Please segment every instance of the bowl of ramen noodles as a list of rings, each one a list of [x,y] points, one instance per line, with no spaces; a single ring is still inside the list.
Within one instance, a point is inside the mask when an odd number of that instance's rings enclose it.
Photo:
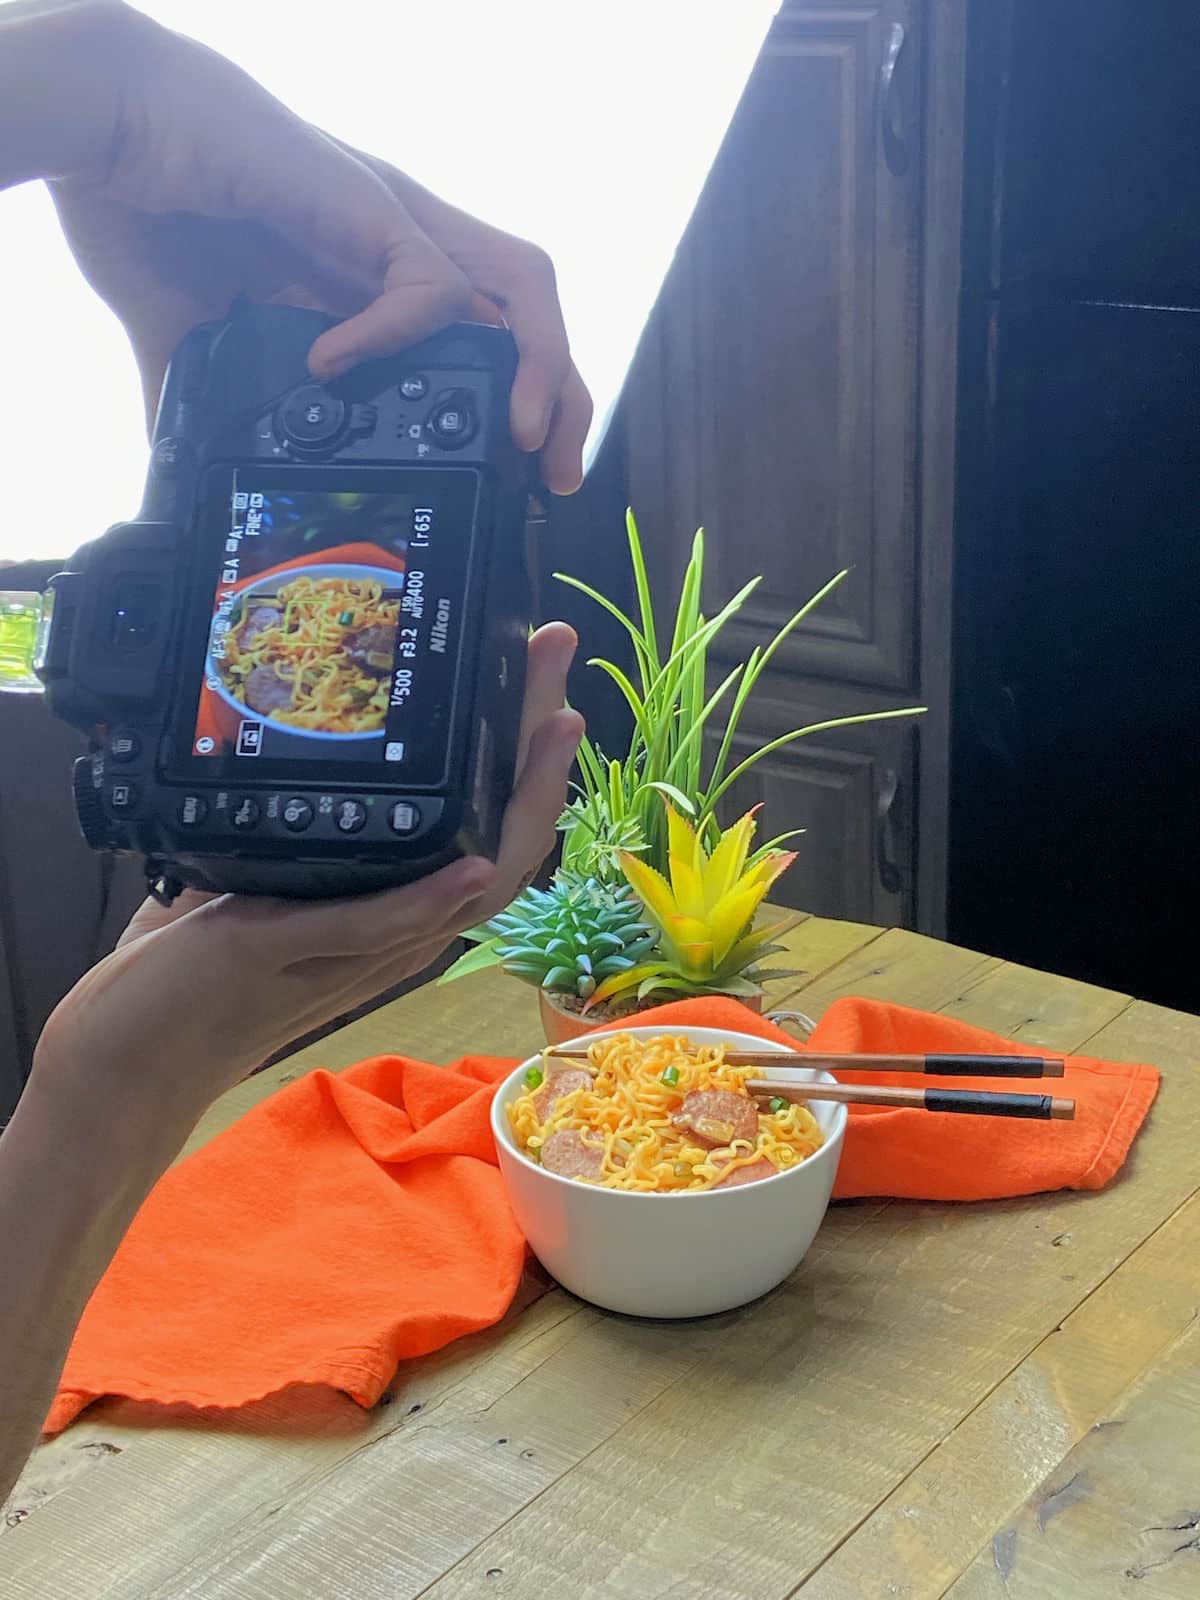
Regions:
[[[723,1060],[727,1049],[785,1053],[786,1047],[749,1035],[694,1027],[681,1035],[641,1026],[589,1034],[563,1047],[587,1054],[585,1061],[536,1056],[523,1063],[498,1087],[491,1114],[500,1167],[517,1220],[537,1258],[564,1287],[588,1302],[625,1314],[656,1318],[690,1318],[724,1311],[756,1299],[783,1281],[805,1257],[828,1207],[848,1115],[843,1105],[751,1097],[745,1083],[771,1077],[770,1067],[732,1067]],[[827,1072],[812,1071],[812,1081],[834,1082]]]
[[[383,735],[401,614],[402,572],[366,566],[317,564],[300,570],[261,577],[238,593],[229,617],[222,655],[209,657],[208,680],[215,693],[240,712],[292,734],[327,739],[348,739]]]

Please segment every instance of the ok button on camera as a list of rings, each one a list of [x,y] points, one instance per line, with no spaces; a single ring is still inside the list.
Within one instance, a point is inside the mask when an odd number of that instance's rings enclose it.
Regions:
[[[284,400],[279,412],[279,430],[288,441],[301,450],[321,449],[328,446],[342,434],[346,424],[346,405],[318,384],[312,383],[300,387]]]

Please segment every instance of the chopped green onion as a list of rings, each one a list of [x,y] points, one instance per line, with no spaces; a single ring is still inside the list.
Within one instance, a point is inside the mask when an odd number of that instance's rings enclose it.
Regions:
[[[524,1073],[524,1080],[527,1087],[531,1090],[537,1089],[544,1082],[544,1075],[541,1069],[537,1067],[531,1067]]]
[[[666,1068],[661,1076],[661,1081],[668,1086],[673,1087],[678,1084],[680,1076],[678,1066],[672,1065]]]
[[[777,1114],[786,1110],[789,1103],[785,1098],[778,1096],[772,1096],[768,1102],[768,1108],[770,1112]]]

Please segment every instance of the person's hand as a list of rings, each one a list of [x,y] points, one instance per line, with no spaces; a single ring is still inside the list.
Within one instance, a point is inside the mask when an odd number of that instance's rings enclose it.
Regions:
[[[543,251],[448,206],[394,169],[358,154],[294,115],[228,60],[136,13],[106,0],[96,8],[109,20],[89,39],[87,71],[113,80],[112,122],[92,141],[90,161],[50,183],[66,237],[86,277],[126,325],[140,368],[148,407],[152,415],[166,362],[183,335],[199,322],[223,317],[236,295],[313,307],[347,319],[316,341],[309,360],[314,375],[325,380],[366,357],[395,351],[458,318],[508,322],[521,357],[512,399],[513,438],[526,451],[542,450],[542,477],[550,490],[566,494],[578,487],[592,403],[570,357],[551,261]],[[71,99],[53,93],[54,61],[34,92],[54,101],[56,115],[71,116]]]
[[[530,642],[520,773],[505,819],[498,862],[465,858],[414,884],[372,895],[321,903],[188,893],[167,910],[149,901],[135,917],[116,951],[85,976],[49,1019],[39,1043],[34,1076],[52,1074],[68,1099],[82,1089],[90,1105],[98,1088],[113,1116],[153,1119],[183,1137],[210,1102],[280,1048],[427,966],[463,930],[494,915],[512,899],[552,848],[571,766],[582,732],[582,718],[563,707],[567,670],[576,646],[573,631],[560,622],[539,629]]]

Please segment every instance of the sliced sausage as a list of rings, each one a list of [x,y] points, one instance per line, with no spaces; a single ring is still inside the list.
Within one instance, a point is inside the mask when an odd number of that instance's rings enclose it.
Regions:
[[[392,666],[396,643],[396,626],[373,624],[358,629],[345,636],[344,645],[352,661],[360,668],[382,674],[389,673]]]
[[[250,645],[257,637],[268,630],[283,625],[284,612],[275,606],[261,605],[251,610],[239,637],[240,643],[243,647]]]
[[[550,1172],[569,1178],[594,1179],[600,1176],[603,1165],[603,1149],[586,1143],[578,1130],[562,1130],[551,1135],[541,1147],[541,1164]]]
[[[292,706],[293,686],[291,682],[280,677],[272,666],[262,665],[253,669],[245,680],[244,697],[247,706],[264,716]]]
[[[675,1126],[692,1134],[697,1141],[712,1148],[729,1145],[736,1139],[755,1144],[758,1134],[758,1112],[755,1104],[749,1097],[726,1090],[702,1090],[689,1093],[672,1119]]]
[[[760,1156],[748,1164],[735,1168],[712,1185],[712,1189],[730,1188],[751,1183],[774,1176],[779,1170],[768,1158]]]
[[[559,1099],[580,1089],[592,1086],[591,1074],[579,1069],[565,1069],[551,1075],[533,1097],[533,1104],[539,1123],[546,1123]]]

